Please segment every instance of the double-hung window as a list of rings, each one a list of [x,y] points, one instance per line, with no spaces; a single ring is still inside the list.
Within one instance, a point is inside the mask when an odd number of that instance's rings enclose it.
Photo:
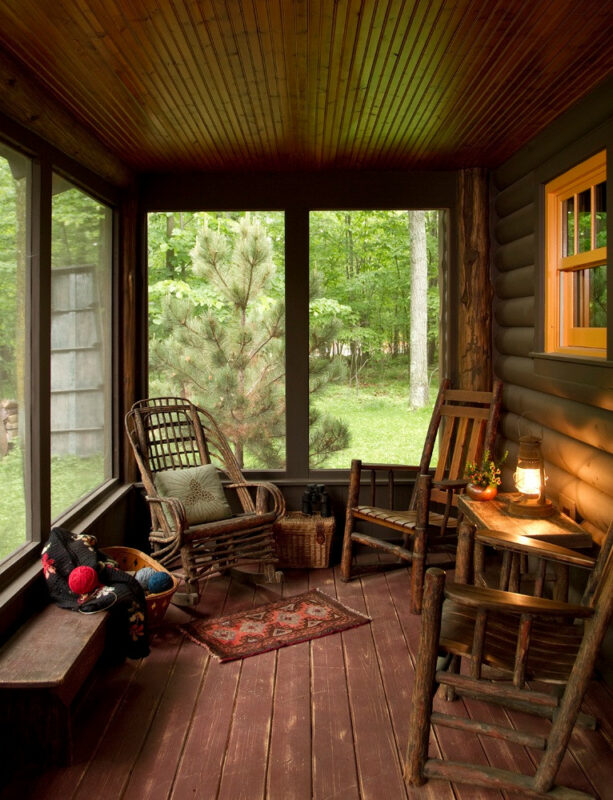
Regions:
[[[546,184],[546,310],[545,343],[547,352],[606,357],[607,307],[606,152],[603,151]]]

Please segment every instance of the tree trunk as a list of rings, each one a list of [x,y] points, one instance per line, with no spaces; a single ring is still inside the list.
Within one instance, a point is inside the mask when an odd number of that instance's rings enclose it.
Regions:
[[[408,210],[408,219],[410,242],[411,293],[410,306],[410,378],[409,405],[411,409],[423,408],[429,401],[427,365],[427,266],[425,210]]]

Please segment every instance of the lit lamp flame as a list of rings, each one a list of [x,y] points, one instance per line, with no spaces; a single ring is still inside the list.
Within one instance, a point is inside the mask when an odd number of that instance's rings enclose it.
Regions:
[[[510,504],[510,513],[520,516],[536,518],[550,516],[554,511],[552,504],[545,496],[544,490],[545,486],[544,461],[540,449],[540,441],[532,436],[520,437],[520,443],[517,467],[514,477],[515,485],[521,496]]]

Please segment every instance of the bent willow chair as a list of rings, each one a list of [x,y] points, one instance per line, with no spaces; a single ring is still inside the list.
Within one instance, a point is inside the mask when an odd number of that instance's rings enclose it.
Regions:
[[[584,792],[553,785],[575,723],[590,725],[593,720],[579,711],[613,612],[613,523],[596,561],[558,546],[534,542],[528,538],[494,531],[477,531],[476,542],[523,556],[530,552],[539,557],[538,583],[545,572],[539,564],[549,562],[592,569],[580,604],[457,583],[445,585],[445,572],[431,567],[426,574],[422,621],[412,704],[405,774],[409,784],[421,785],[430,777],[518,792],[527,797],[588,798]],[[431,725],[444,726],[544,751],[533,776],[505,769],[427,757]],[[437,684],[452,690],[447,700],[459,694],[553,720],[547,736],[478,720],[431,710]],[[460,674],[455,670],[437,669],[437,659],[442,656],[467,658],[469,665],[468,674]],[[559,689],[551,693],[542,686],[528,688],[527,681],[552,684]],[[464,580],[470,559],[462,559],[456,570]]]
[[[263,565],[263,574],[248,576],[256,580],[279,581],[283,575],[274,569],[277,562],[272,526],[277,519],[285,514],[285,501],[279,489],[270,482],[246,480],[222,431],[208,412],[185,399],[170,397],[142,399],[134,404],[126,417],[126,429],[140,472],[152,521],[150,540],[154,557],[162,564],[171,566],[180,556],[189,602],[196,602],[199,596],[199,582],[243,564],[256,563]]]
[[[455,552],[457,519],[455,512],[458,494],[465,486],[464,472],[467,463],[480,461],[486,450],[493,454],[501,401],[502,383],[496,380],[491,392],[452,389],[448,378],[441,385],[429,425],[419,466],[364,463],[360,460],[352,460],[341,566],[341,579],[348,580],[352,577],[353,545],[360,544],[393,555],[402,563],[411,562],[411,612],[420,613],[425,563],[428,552],[437,549]],[[395,485],[399,476],[406,478],[411,474],[422,476],[415,483],[408,508],[395,509]],[[375,505],[378,475],[387,476],[387,503],[385,507]],[[371,479],[369,504],[360,504],[360,497],[363,487],[363,476]],[[381,531],[378,536],[358,529],[358,523],[368,523]],[[432,471],[431,464],[436,440],[439,442],[437,465]],[[403,535],[401,543],[389,538],[390,532]],[[429,537],[431,531],[437,534],[435,538]]]

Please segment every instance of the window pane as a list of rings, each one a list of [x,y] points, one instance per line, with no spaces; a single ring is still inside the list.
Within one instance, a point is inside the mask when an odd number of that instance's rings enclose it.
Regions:
[[[605,264],[594,268],[577,271],[573,275],[573,306],[574,327],[586,327],[595,328],[606,327],[607,323],[607,268]]]
[[[375,462],[418,463],[437,388],[439,298],[438,279],[438,211],[317,211],[310,214],[310,468],[348,468],[353,457]],[[415,380],[410,381],[412,349]],[[412,402],[416,410],[408,411]]]
[[[595,222],[596,248],[607,246],[607,219],[606,196],[606,182],[601,182],[595,186],[595,213],[596,215]]]
[[[249,469],[283,469],[285,462],[284,214],[280,212],[179,212],[148,214],[149,283],[149,396],[183,396],[208,410],[222,427],[241,465]]]
[[[592,249],[591,244],[591,191],[588,189],[578,194],[578,253],[586,252]]]
[[[30,161],[21,155],[0,144],[0,268],[2,279],[0,331],[0,479],[3,491],[0,506],[0,560],[4,559],[28,541],[26,510],[25,470],[28,423],[24,389],[29,367],[26,343],[27,317],[27,248],[30,210]]]
[[[111,476],[111,407],[110,398],[111,376],[111,249],[112,217],[111,210],[58,176],[54,176],[52,210],[51,343],[51,514],[52,520]]]
[[[575,251],[574,238],[575,225],[574,206],[574,196],[567,199],[563,202],[563,223],[565,227],[565,233],[563,236],[564,247],[563,248],[563,256],[567,256],[574,255]]]

